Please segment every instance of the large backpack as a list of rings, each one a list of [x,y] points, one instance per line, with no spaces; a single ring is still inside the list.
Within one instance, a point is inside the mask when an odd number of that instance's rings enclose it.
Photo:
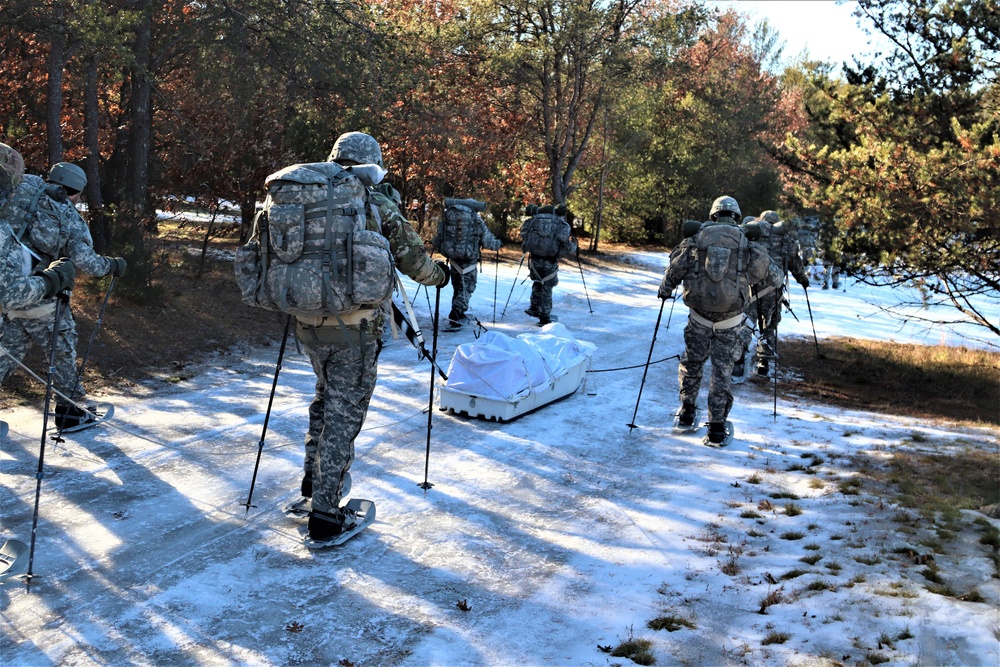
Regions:
[[[394,262],[388,241],[381,233],[366,229],[366,187],[352,171],[333,162],[292,165],[269,176],[265,181],[268,193],[264,208],[256,217],[252,239],[237,252],[235,267],[243,302],[249,305],[305,317],[337,316],[381,304],[391,297],[394,281]]]
[[[49,194],[48,188],[52,187],[37,175],[25,175],[21,184],[8,200],[2,210],[3,219],[9,224],[15,239],[32,252],[39,261],[49,262],[61,256],[70,236],[68,226],[64,224],[63,215]]]
[[[697,261],[694,270],[686,276],[683,282],[683,301],[691,308],[699,311],[722,313],[743,310],[747,304],[749,289],[747,274],[749,258],[749,243],[743,232],[736,226],[723,224],[705,224],[697,234],[687,241],[697,252]]]
[[[478,218],[471,208],[463,205],[453,205],[446,208],[442,217],[439,235],[439,250],[441,254],[450,259],[463,260],[478,259],[481,240],[481,228]]]
[[[523,251],[541,257],[557,257],[560,250],[560,231],[567,232],[563,235],[568,241],[568,224],[565,219],[553,213],[537,213],[522,225],[520,231]]]

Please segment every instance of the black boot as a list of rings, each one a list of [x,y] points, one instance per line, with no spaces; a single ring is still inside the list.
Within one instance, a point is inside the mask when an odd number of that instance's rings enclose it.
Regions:
[[[769,373],[769,361],[765,358],[758,361],[756,369],[756,373],[758,376],[767,377]]]
[[[344,522],[343,515],[339,513],[333,514],[314,509],[310,513],[308,523],[308,530],[310,538],[317,541],[322,541],[329,540],[338,536],[344,532]]]
[[[678,416],[678,423],[680,426],[687,427],[693,426],[696,415],[696,406],[692,403],[683,403],[681,410]]]
[[[93,417],[88,413],[73,405],[67,405],[57,404],[55,408],[55,422],[58,429],[63,430],[77,427],[88,422],[93,421]]]
[[[725,424],[722,422],[709,422],[708,437],[709,442],[715,444],[721,444],[725,440],[726,432]]]
[[[301,485],[301,494],[303,497],[310,498],[312,497],[313,489],[313,480],[311,472],[306,472],[304,476]]]

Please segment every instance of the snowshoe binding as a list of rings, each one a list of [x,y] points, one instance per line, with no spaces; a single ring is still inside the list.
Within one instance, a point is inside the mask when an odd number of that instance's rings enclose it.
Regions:
[[[305,546],[310,549],[320,549],[328,547],[341,545],[361,532],[374,522],[376,514],[376,508],[373,501],[361,499],[351,499],[336,514],[332,514],[315,510],[310,513],[308,535],[304,541]]]
[[[0,581],[25,574],[28,570],[29,552],[28,546],[24,543],[17,540],[7,540],[0,548]]]
[[[312,474],[306,474],[303,479],[301,487],[301,496],[281,509],[286,516],[300,518],[309,516],[312,510]],[[349,494],[352,486],[352,480],[349,472],[344,472],[342,496],[345,497]]]
[[[711,447],[724,447],[728,445],[732,442],[734,435],[734,428],[732,422],[726,421],[725,423],[717,422],[712,422],[708,424],[709,429],[707,434],[703,440],[703,445]]]
[[[95,426],[112,418],[114,411],[114,405],[106,404],[91,405],[84,410],[74,405],[55,405],[55,424],[57,429],[61,434],[81,431]]]
[[[683,403],[676,413],[673,423],[673,428],[675,432],[682,433],[691,432],[697,430],[698,426],[698,409],[694,404],[688,403]]]

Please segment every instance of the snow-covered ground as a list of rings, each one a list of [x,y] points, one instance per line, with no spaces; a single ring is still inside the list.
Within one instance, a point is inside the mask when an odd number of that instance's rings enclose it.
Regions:
[[[666,304],[651,360],[643,395],[629,431],[660,305],[655,294],[666,256],[649,253],[605,269],[586,268],[586,292],[576,263],[564,260],[553,311],[575,336],[598,345],[585,383],[573,396],[506,424],[433,411],[429,463],[426,457],[429,368],[403,340],[387,343],[366,427],[357,441],[353,495],[376,501],[379,519],[366,532],[339,548],[311,552],[302,545],[305,522],[284,517],[279,507],[295,497],[301,476],[302,440],[314,374],[291,343],[280,375],[250,510],[245,508],[273,376],[278,346],[220,354],[187,382],[153,384],[103,398],[117,405],[114,422],[47,445],[32,585],[13,579],[0,586],[0,656],[4,665],[356,665],[360,666],[633,664],[603,651],[630,638],[650,640],[657,665],[868,665],[1000,665],[1000,591],[985,550],[970,530],[966,555],[940,569],[962,574],[951,583],[962,592],[975,590],[985,602],[965,602],[927,592],[919,561],[922,535],[898,533],[900,509],[865,495],[847,495],[858,457],[881,459],[900,447],[960,454],[971,446],[997,452],[999,431],[844,410],[800,400],[779,399],[775,419],[770,388],[749,382],[736,388],[735,443],[722,450],[703,447],[700,434],[676,436],[670,426],[677,399],[677,361],[687,309]],[[854,336],[955,345],[985,339],[974,329],[922,328],[890,320],[874,305],[897,297],[848,282],[847,291],[809,290],[817,334]],[[3,411],[11,431],[0,456],[1,539],[30,540],[41,424],[37,405]],[[485,264],[472,305],[483,324],[498,330],[511,335],[537,331],[524,311],[529,283],[513,282],[516,264]],[[813,336],[802,291],[794,284],[791,301],[801,322],[785,315],[782,335]],[[471,331],[440,334],[442,366]],[[650,629],[648,622],[671,615],[689,624],[673,631]],[[428,301],[422,290],[413,299],[426,330]],[[442,312],[450,305],[450,288],[442,294]]]

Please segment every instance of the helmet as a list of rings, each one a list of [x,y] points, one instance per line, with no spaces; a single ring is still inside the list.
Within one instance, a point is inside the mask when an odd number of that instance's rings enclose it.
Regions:
[[[729,213],[734,219],[739,220],[742,214],[737,201],[733,198],[728,196],[723,196],[716,199],[713,203],[710,210],[710,220],[716,220],[720,212]]]
[[[751,215],[749,215],[744,217],[741,224],[747,224],[753,222],[754,222],[758,219]]]
[[[381,150],[377,141],[370,135],[360,132],[348,132],[340,136],[335,142],[327,161],[351,160],[360,164],[375,164],[384,168]]]
[[[59,162],[51,168],[47,178],[48,182],[55,183],[63,186],[71,195],[82,191],[86,185],[87,181],[86,175],[80,167],[74,164],[65,162]]]
[[[769,223],[774,224],[780,222],[780,217],[778,213],[772,210],[767,210],[760,214],[759,218]]]
[[[4,194],[14,191],[23,179],[24,171],[24,163],[23,158],[20,153],[7,144],[0,143],[0,193]]]

